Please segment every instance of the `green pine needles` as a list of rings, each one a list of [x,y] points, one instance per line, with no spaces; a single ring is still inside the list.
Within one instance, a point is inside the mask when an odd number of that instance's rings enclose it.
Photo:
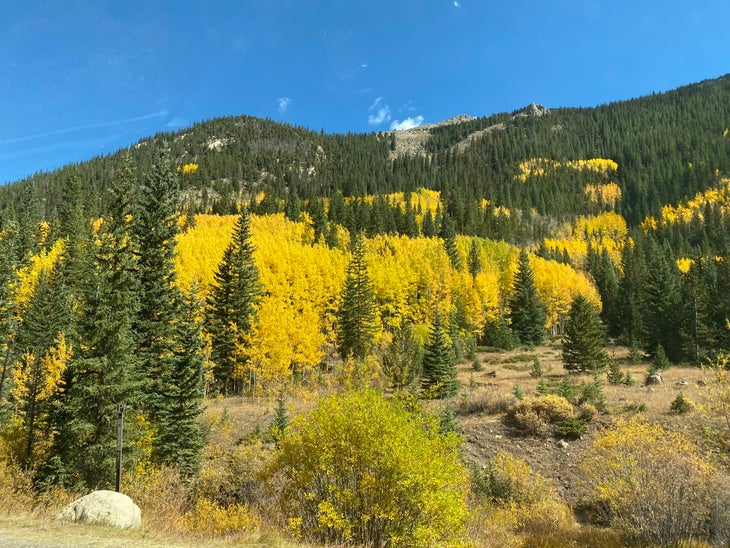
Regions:
[[[456,363],[452,350],[452,346],[446,335],[440,314],[437,310],[431,327],[429,339],[424,348],[422,367],[422,394],[428,398],[448,398],[453,396],[458,392],[459,384],[457,377]]]
[[[509,302],[509,316],[511,327],[514,333],[518,337],[521,344],[532,345],[538,345],[543,341],[545,333],[546,312],[543,304],[540,299],[535,286],[534,278],[527,252],[523,249],[520,253],[518,260],[518,267],[515,277],[512,296]]]
[[[363,360],[372,346],[373,339],[378,329],[378,313],[373,286],[368,274],[368,265],[365,259],[365,244],[362,236],[358,234],[352,244],[352,257],[347,268],[347,276],[340,306],[338,311],[337,344],[340,355],[344,360],[350,355],[356,360]]]

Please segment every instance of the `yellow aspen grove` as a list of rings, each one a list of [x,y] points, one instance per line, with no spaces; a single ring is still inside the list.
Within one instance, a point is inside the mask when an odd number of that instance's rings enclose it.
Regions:
[[[327,358],[335,355],[336,341],[334,326],[350,257],[349,252],[312,242],[312,229],[307,223],[288,220],[283,214],[251,217],[251,235],[262,291],[252,332],[236,341],[238,350],[250,366],[244,374],[252,376],[259,393],[274,391],[281,383],[293,378],[306,380]],[[469,333],[479,332],[487,320],[497,318],[500,300],[511,291],[517,256],[516,249],[503,242],[460,236],[456,240],[457,250],[465,261],[474,240],[482,269],[474,276],[465,269],[455,271],[440,239],[389,235],[379,235],[365,241],[365,256],[382,326],[374,342],[377,348],[387,343],[387,328],[398,328],[405,322],[415,325],[415,332],[422,338],[426,335],[436,306],[444,319],[458,312],[461,329]],[[230,238],[235,218],[198,215],[195,226],[178,237],[177,267],[182,288],[197,278],[204,295]],[[532,262],[538,292],[548,311],[547,329],[559,325],[577,294],[583,295],[593,304],[600,306],[597,292],[587,277],[568,266],[533,257]],[[588,228],[603,227],[603,234],[612,235],[621,229],[607,219],[601,222],[585,222]]]
[[[524,182],[530,177],[540,177],[559,168],[569,168],[581,171],[585,170],[594,172],[606,177],[618,170],[618,164],[614,161],[610,159],[595,158],[593,159],[562,162],[545,158],[534,158],[522,162],[518,165],[520,172],[516,177]]]
[[[184,232],[180,232],[177,237],[175,264],[177,273],[177,282],[183,291],[187,289],[194,280],[198,283],[203,297],[214,279],[214,274],[226,248],[230,242],[237,215],[219,216],[199,214],[195,218],[195,226]]]
[[[590,245],[600,253],[605,247],[612,261],[618,267],[621,263],[621,256],[628,232],[627,223],[621,215],[611,211],[594,216],[581,216],[573,223],[564,227],[559,235],[553,238],[546,238],[543,243],[550,251],[562,253],[567,250],[573,264],[582,269]]]

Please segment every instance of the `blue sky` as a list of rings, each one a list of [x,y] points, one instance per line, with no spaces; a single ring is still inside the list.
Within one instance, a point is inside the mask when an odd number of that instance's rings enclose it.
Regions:
[[[730,5],[726,0],[686,1],[498,0],[307,0],[216,1],[212,0],[29,0],[2,3],[0,35],[0,183],[112,152],[159,131],[179,128],[214,116],[250,114],[329,132],[368,132],[435,122],[462,113],[478,116],[514,110],[534,101],[549,107],[590,106],[666,90],[730,72],[730,42],[727,35]]]

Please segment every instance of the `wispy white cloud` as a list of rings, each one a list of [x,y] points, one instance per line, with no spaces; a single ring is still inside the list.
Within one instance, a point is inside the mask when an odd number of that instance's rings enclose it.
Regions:
[[[453,0],[453,6],[460,9],[461,5],[457,0]]]
[[[135,117],[117,120],[73,126],[31,135],[9,138],[0,140],[0,145],[12,144],[37,139],[66,134],[93,129],[107,128],[124,125],[155,118],[167,116],[168,111],[161,111]]]
[[[373,126],[380,125],[389,121],[390,121],[391,117],[390,107],[385,103],[382,97],[377,97],[369,108],[368,124]]]
[[[422,125],[424,121],[424,117],[422,115],[418,115],[414,117],[409,117],[403,120],[404,121],[395,120],[391,123],[390,128],[393,131],[412,129],[413,128]]]
[[[288,111],[289,107],[291,106],[292,100],[291,98],[287,97],[279,97],[281,98],[277,98],[278,107],[277,108],[279,113],[283,114]]]

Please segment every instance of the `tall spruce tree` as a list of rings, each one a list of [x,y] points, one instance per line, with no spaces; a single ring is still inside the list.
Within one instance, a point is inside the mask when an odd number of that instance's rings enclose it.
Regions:
[[[0,403],[4,400],[6,382],[9,376],[10,368],[14,355],[14,346],[17,324],[11,292],[11,287],[17,278],[16,267],[16,258],[14,252],[14,246],[15,226],[5,228],[0,238]],[[2,416],[2,409],[0,409],[0,416]]]
[[[382,356],[382,368],[390,387],[396,390],[402,390],[413,386],[420,379],[422,362],[421,346],[414,333],[412,326],[405,322],[401,326],[391,330],[392,337]]]
[[[643,323],[646,327],[646,351],[653,355],[658,345],[662,345],[670,361],[675,364],[682,359],[682,340],[681,327],[682,321],[681,306],[682,302],[680,274],[672,255],[654,245],[650,250],[649,265],[647,280],[645,287],[646,298]]]
[[[579,295],[573,299],[566,324],[563,339],[563,361],[565,369],[572,372],[599,371],[605,368],[609,359],[604,348],[604,335],[599,316],[593,307],[584,297]]]
[[[140,293],[138,275],[138,258],[131,235],[132,191],[134,177],[127,159],[113,188],[108,215],[105,219],[95,245],[93,267],[85,275],[78,333],[82,342],[64,374],[50,423],[55,434],[48,462],[40,469],[40,478],[44,484],[62,484],[76,488],[110,487],[115,480],[116,423],[118,404],[125,404],[123,469],[131,468],[139,456],[137,440],[140,434],[135,427],[134,417],[140,417],[144,410],[145,384],[136,351],[137,347],[134,326],[138,319]]]
[[[446,251],[452,266],[456,270],[460,270],[462,266],[462,261],[456,241],[456,231],[453,218],[447,214],[445,214],[441,222],[440,235],[443,240]]]
[[[180,315],[181,295],[176,283],[175,256],[176,238],[179,230],[177,204],[178,178],[172,167],[168,149],[164,147],[159,150],[151,169],[143,177],[134,226],[134,235],[139,255],[138,266],[139,288],[139,312],[135,327],[138,338],[138,347],[137,351],[146,380],[146,404],[154,422],[164,404],[162,383],[174,366],[174,356],[176,324]]]
[[[212,339],[212,348],[211,355],[214,365],[213,372],[217,389],[221,394],[240,393],[243,387],[242,378],[235,373],[245,371],[246,365],[236,347],[236,341],[240,339],[240,334],[251,332],[255,316],[255,307],[261,293],[259,274],[253,255],[255,249],[252,243],[250,230],[251,220],[249,211],[243,207],[235,224],[232,239],[226,250],[214,276],[214,283],[210,289],[207,304],[205,327]]]
[[[368,273],[368,265],[365,259],[365,245],[362,235],[356,235],[352,245],[352,257],[347,268],[347,276],[337,316],[337,344],[340,355],[344,360],[351,355],[357,360],[363,359],[370,349],[374,336],[377,331],[378,314],[374,291]]]
[[[513,286],[513,292],[509,302],[509,312],[510,326],[522,345],[538,345],[543,341],[545,333],[546,312],[543,304],[540,299],[535,286],[533,274],[526,250],[522,249],[519,254],[518,265]]]
[[[200,319],[203,304],[198,297],[198,286],[194,284],[183,304],[183,316],[178,324],[177,345],[175,352],[175,363],[164,385],[166,404],[160,414],[158,421],[159,434],[153,441],[152,446],[154,461],[161,464],[175,466],[184,478],[190,478],[198,472],[200,465],[201,453],[204,443],[201,416],[203,409],[203,380],[202,327]]]
[[[470,249],[467,260],[467,265],[469,273],[470,273],[474,279],[481,271],[483,267],[482,261],[480,255],[480,247],[478,242],[476,239],[472,239]]]
[[[457,378],[456,362],[453,352],[453,347],[447,339],[440,313],[436,310],[430,331],[429,339],[423,350],[422,373],[422,392],[426,397],[437,398],[448,398],[453,396],[458,392],[459,382]]]

